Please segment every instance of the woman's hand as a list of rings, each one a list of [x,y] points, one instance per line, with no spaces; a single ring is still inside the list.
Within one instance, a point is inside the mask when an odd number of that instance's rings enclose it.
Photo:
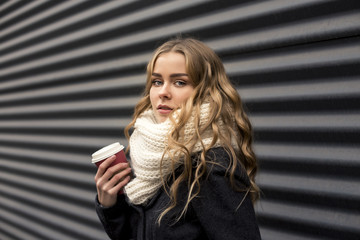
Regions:
[[[118,193],[130,180],[131,169],[128,163],[120,163],[113,166],[109,167],[116,158],[115,156],[111,156],[104,161],[99,167],[95,176],[95,180],[97,189],[98,196],[98,200],[101,205],[105,207],[110,207],[116,204],[117,198]]]

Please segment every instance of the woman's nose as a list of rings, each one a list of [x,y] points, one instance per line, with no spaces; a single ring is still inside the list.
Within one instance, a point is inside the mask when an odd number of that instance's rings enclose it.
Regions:
[[[166,83],[162,85],[159,91],[159,97],[162,98],[171,98],[171,94],[170,85]]]

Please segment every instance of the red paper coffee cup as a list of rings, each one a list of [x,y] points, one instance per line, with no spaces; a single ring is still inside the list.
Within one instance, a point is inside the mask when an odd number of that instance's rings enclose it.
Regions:
[[[118,142],[115,143],[111,144],[97,151],[92,154],[92,163],[93,163],[98,167],[100,166],[102,162],[113,155],[115,155],[116,159],[114,160],[110,166],[110,167],[120,163],[128,162],[127,161],[125,154],[123,150],[124,148],[125,147]],[[121,189],[118,194],[122,194],[123,192]]]
[[[118,142],[116,142],[100,149],[92,154],[92,163],[94,163],[98,168],[102,162],[113,155],[117,156],[116,157],[116,158],[112,163],[110,166],[113,166],[119,163],[123,163],[128,161],[127,160],[124,151],[123,152],[124,146],[122,145]]]

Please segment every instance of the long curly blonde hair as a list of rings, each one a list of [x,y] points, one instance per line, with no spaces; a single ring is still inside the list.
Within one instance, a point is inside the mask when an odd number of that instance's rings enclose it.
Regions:
[[[183,104],[177,122],[173,121],[174,127],[168,138],[168,147],[163,151],[172,157],[173,167],[181,155],[183,165],[183,170],[180,175],[175,175],[175,168],[173,168],[173,181],[167,192],[171,200],[169,206],[160,215],[159,222],[164,215],[177,205],[177,191],[180,184],[185,182],[189,189],[187,201],[180,217],[185,213],[191,200],[198,195],[200,188],[200,179],[206,175],[206,166],[209,160],[205,158],[206,154],[218,140],[232,158],[228,170],[231,185],[235,191],[245,191],[249,193],[254,203],[259,197],[259,189],[255,182],[255,177],[257,170],[257,162],[252,147],[252,128],[248,118],[244,111],[240,97],[238,93],[227,77],[224,67],[220,59],[213,50],[200,41],[190,38],[177,38],[166,42],[157,48],[147,66],[147,80],[143,96],[135,108],[133,119],[125,129],[125,134],[128,139],[130,138],[129,132],[134,125],[137,118],[145,111],[151,108],[151,104],[149,95],[151,86],[151,76],[157,59],[162,53],[175,52],[184,55],[187,73],[193,84],[194,88],[192,96]],[[194,168],[194,160],[191,155],[194,144],[202,139],[202,133],[209,128],[213,131],[213,140],[210,146],[203,148],[197,160],[196,167]],[[234,175],[236,169],[239,165],[245,169],[250,180],[250,185],[245,189],[237,186]],[[186,124],[195,110],[195,131],[191,139],[187,142],[183,142],[183,131]],[[210,102],[210,108],[208,122],[200,129],[199,125],[200,107],[205,102]],[[220,131],[218,121],[223,121],[225,128]],[[164,188],[169,179],[163,179]],[[236,150],[232,144],[234,138],[236,142]]]

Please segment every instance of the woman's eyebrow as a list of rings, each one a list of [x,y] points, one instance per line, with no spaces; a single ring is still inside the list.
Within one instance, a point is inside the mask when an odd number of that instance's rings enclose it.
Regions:
[[[174,78],[175,77],[188,76],[188,74],[184,73],[173,73],[175,74],[171,74],[170,77]]]
[[[158,77],[162,77],[162,75],[158,73],[154,73],[153,71],[152,76]]]
[[[184,73],[173,73],[175,74],[171,74],[170,77],[172,78],[184,76],[188,77],[188,74]],[[153,71],[152,76],[157,77],[162,77],[162,75],[158,73],[154,73]]]

